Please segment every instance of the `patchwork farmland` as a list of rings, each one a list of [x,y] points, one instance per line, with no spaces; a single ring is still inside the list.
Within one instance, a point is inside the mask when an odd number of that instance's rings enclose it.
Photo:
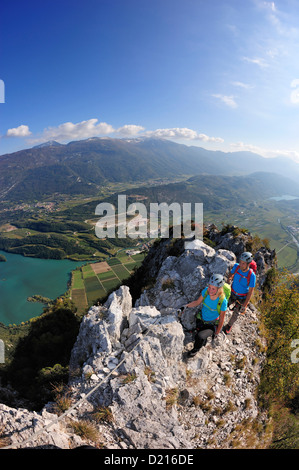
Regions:
[[[88,264],[76,269],[72,272],[71,291],[71,297],[77,308],[77,312],[81,314],[98,300],[105,297],[111,290],[116,288],[121,284],[123,280],[128,278],[132,274],[134,267],[138,268],[141,264],[145,256],[144,252],[133,255],[120,254],[117,258],[111,258],[106,261]]]

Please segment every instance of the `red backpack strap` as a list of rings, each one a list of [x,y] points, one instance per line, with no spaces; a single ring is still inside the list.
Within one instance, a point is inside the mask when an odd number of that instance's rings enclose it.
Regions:
[[[249,272],[247,276],[247,281],[249,287],[249,285],[251,276],[253,272],[253,270],[251,269],[249,269]]]
[[[246,277],[247,283],[249,287],[249,285],[251,276],[253,272],[253,270],[251,269],[249,269],[249,272],[247,276]],[[234,276],[239,270],[239,265],[238,265],[234,273],[233,272]],[[239,273],[239,276],[240,274],[243,278],[242,274]]]
[[[238,264],[233,274],[234,275],[238,272],[239,268],[239,266]]]

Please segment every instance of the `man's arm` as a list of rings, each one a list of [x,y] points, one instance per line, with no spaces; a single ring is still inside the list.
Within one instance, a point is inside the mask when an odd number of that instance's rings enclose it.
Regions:
[[[254,287],[250,287],[244,303],[240,310],[240,312],[244,313],[245,312],[248,305],[248,303],[249,303],[253,293],[254,289]]]
[[[215,335],[218,335],[220,332],[223,326],[224,321],[225,317],[225,313],[227,312],[224,311],[222,311],[220,312],[219,323],[216,330]]]
[[[231,270],[228,276],[228,282],[229,284],[232,280],[234,276],[236,269],[235,269],[233,273],[232,270],[233,270],[235,266],[231,269]]]

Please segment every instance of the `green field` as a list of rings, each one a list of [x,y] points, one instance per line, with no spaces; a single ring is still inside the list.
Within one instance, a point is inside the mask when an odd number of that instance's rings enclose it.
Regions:
[[[130,271],[123,265],[118,265],[113,267],[113,270],[117,276],[120,280],[127,278],[130,274]]]
[[[72,276],[72,288],[75,289],[84,289],[84,282],[82,276],[82,274],[81,270],[75,270],[77,271],[73,271]]]
[[[127,262],[126,267],[131,273],[135,267],[139,267],[139,264],[140,266],[142,262],[140,261],[139,263],[139,261],[136,263],[128,263]]]
[[[251,204],[237,208],[227,208],[221,211],[204,211],[204,223],[214,223],[220,230],[223,224],[232,224],[242,228],[247,228],[252,235],[256,235],[262,239],[268,239],[271,248],[276,250],[279,268],[286,268],[292,272],[299,272],[299,252],[298,247],[294,242],[287,231],[283,227],[290,225],[298,226],[298,212],[296,207],[287,202],[278,204],[270,201],[266,201],[255,205]]]
[[[97,276],[101,281],[113,278],[115,278],[115,274],[113,270],[110,271],[97,274]]]
[[[116,265],[120,265],[123,263],[117,258],[112,258],[107,261],[107,262],[111,267]]]
[[[88,305],[86,297],[85,290],[84,288],[82,289],[72,289],[72,299],[75,304],[77,308],[77,312],[80,314],[83,314]]]
[[[112,270],[100,272],[96,274],[92,267],[92,264],[88,264],[72,272],[71,291],[71,297],[77,308],[78,313],[83,314],[86,309],[106,296],[111,290],[115,289],[121,284],[123,280],[128,278],[132,272],[134,268],[140,266],[146,254],[144,253],[129,256],[123,253],[116,258],[111,258],[106,261]]]
[[[114,279],[103,281],[103,283],[102,283],[106,291],[107,292],[108,292],[113,289],[117,287],[120,283],[121,282],[118,278],[114,278]]]

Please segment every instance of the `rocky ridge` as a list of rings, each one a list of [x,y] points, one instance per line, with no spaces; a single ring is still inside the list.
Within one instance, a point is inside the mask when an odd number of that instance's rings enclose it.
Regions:
[[[261,413],[257,405],[256,391],[265,356],[265,345],[259,333],[259,311],[251,304],[228,337],[222,333],[191,359],[187,360],[186,353],[192,346],[195,309],[187,309],[179,319],[178,308],[197,298],[213,272],[227,275],[248,240],[248,236],[235,237],[228,233],[220,238],[214,248],[198,240],[189,243],[186,250],[181,247],[177,256],[162,255],[163,243],[156,253],[162,263],[152,263],[155,281],[133,302],[129,287],[124,285],[110,295],[104,305],[92,307],[82,321],[78,337],[71,354],[68,394],[72,404],[83,398],[96,386],[96,390],[59,422],[30,442],[23,442],[57,418],[52,403],[48,403],[40,413],[0,405],[0,429],[3,443],[15,447],[56,447],[66,449],[78,447],[84,444],[112,449],[147,448],[157,449],[251,447],[265,447],[269,438],[267,416]],[[257,253],[259,288],[263,284],[267,270],[273,265],[275,253],[261,248]],[[98,437],[79,436],[74,430],[74,423],[91,424]],[[107,411],[106,420],[97,420],[100,411]]]

